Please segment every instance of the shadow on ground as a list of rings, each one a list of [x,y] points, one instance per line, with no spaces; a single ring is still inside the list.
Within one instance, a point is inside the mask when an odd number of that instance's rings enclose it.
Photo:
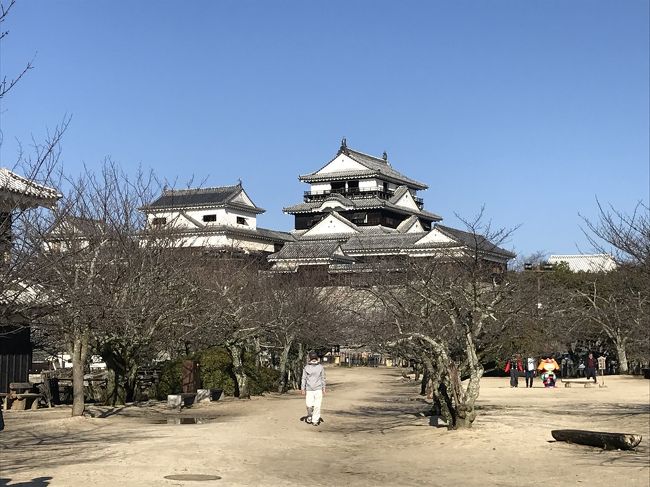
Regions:
[[[0,487],[41,487],[50,485],[49,481],[53,478],[48,476],[46,477],[37,477],[31,480],[27,481],[20,481],[12,483],[12,479],[8,478],[0,478]]]
[[[433,424],[428,420],[422,421],[423,417],[431,415],[431,404],[423,397],[413,393],[414,382],[410,381],[399,381],[392,377],[381,381],[384,393],[367,399],[361,404],[348,410],[328,410],[327,415],[331,414],[337,417],[336,424],[329,427],[328,429],[337,433],[347,434],[358,433],[377,433],[382,434],[393,429],[409,427],[429,427]]]
[[[43,433],[36,431],[15,431],[13,436],[4,435],[0,444],[0,469],[3,473],[18,472],[35,468],[57,467],[74,464],[91,463],[100,459],[104,460],[112,456],[106,452],[112,445],[124,442],[124,434],[107,432],[102,426],[95,426],[88,430],[71,432],[65,431]],[[129,437],[130,441],[146,440],[149,436],[139,435],[133,432]],[[0,484],[0,486],[7,485],[48,485],[47,483],[19,484]],[[40,477],[31,482],[44,482],[47,477]],[[4,452],[11,452],[10,456]]]

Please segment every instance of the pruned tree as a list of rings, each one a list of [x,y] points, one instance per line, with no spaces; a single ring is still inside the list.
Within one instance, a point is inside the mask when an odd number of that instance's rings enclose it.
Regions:
[[[150,201],[158,185],[153,174],[140,172],[130,177],[108,159],[97,174],[86,170],[78,179],[69,179],[70,190],[52,216],[39,226],[36,239],[43,243],[37,265],[42,270],[41,281],[51,299],[52,311],[49,317],[51,333],[60,335],[67,343],[73,358],[73,415],[81,415],[84,409],[83,375],[89,353],[93,350],[103,355],[110,372],[109,402],[113,404],[134,400],[136,369],[153,358],[174,335],[173,329],[191,309],[191,293],[186,292],[189,285],[185,266],[172,235],[164,229],[146,229],[145,218],[138,209]]]
[[[596,273],[584,273],[582,285],[575,288],[573,292],[582,305],[576,308],[582,312],[582,322],[586,325],[584,329],[587,333],[602,334],[612,343],[616,350],[620,373],[628,373],[629,348],[646,352],[650,339],[650,331],[647,324],[650,319],[650,296],[648,292],[650,285],[649,275],[636,266],[624,266],[612,271]],[[634,357],[644,361],[648,359],[646,355]]]
[[[397,344],[408,343],[423,361],[433,382],[433,394],[450,429],[471,427],[477,415],[475,404],[479,394],[479,383],[484,371],[481,354],[485,339],[493,329],[501,330],[511,323],[509,305],[510,287],[503,278],[504,272],[503,257],[512,255],[497,246],[511,233],[503,230],[492,231],[479,214],[476,219],[466,222],[465,246],[441,248],[428,257],[410,260],[405,266],[400,280],[374,285],[370,291],[384,307],[387,338]],[[501,262],[493,259],[497,254],[501,254]]]
[[[327,299],[330,294],[329,289],[315,286],[300,274],[296,275],[292,274],[286,275],[269,275],[265,277],[266,289],[264,312],[269,327],[268,331],[271,342],[279,348],[279,370],[278,393],[285,393],[288,388],[288,369],[290,353],[300,339],[301,345],[305,340],[305,335],[325,321],[329,308],[327,304]],[[298,361],[302,361],[305,351],[303,346],[297,354]]]
[[[245,363],[247,355],[259,353],[260,338],[267,333],[267,322],[263,312],[266,293],[258,276],[261,267],[255,258],[241,254],[233,250],[232,252],[218,252],[214,255],[203,255],[200,268],[195,268],[197,301],[201,303],[201,309],[197,309],[187,324],[187,330],[183,338],[196,349],[224,346],[228,351],[232,360],[232,369],[235,381],[235,395],[241,399],[250,398],[249,377],[246,372]]]

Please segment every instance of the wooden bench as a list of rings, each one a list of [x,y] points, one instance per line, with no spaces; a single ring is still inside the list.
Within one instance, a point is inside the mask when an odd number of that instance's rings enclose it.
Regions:
[[[565,378],[561,379],[561,380],[565,387],[567,387],[567,388],[572,386],[572,384],[579,385],[583,385],[585,388],[590,387],[594,387],[596,386],[596,382],[595,382],[591,379],[580,378],[572,379],[563,379]]]
[[[3,410],[11,409],[24,410],[29,406],[33,410],[38,409],[40,399],[44,397],[40,392],[32,392],[34,388],[34,384],[28,383],[9,383],[9,392],[5,393],[0,393],[0,397],[4,397],[3,404]]]

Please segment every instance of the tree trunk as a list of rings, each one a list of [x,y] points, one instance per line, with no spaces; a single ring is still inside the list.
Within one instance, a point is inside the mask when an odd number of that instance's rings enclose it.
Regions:
[[[295,390],[300,389],[301,385],[300,383],[305,360],[305,354],[304,345],[300,341],[297,345],[297,357],[290,361],[290,370],[292,377],[292,385]]]
[[[288,390],[287,378],[287,365],[289,354],[293,340],[292,340],[285,343],[280,355],[279,372],[280,374],[278,390],[279,393],[284,393]]]
[[[447,423],[448,428],[453,428],[455,421],[455,417],[453,413],[453,405],[451,399],[448,394],[448,387],[444,384],[442,375],[443,369],[440,365],[440,361],[436,359],[436,364],[425,354],[421,354],[422,360],[431,381],[431,390],[434,402],[433,406],[433,410],[434,415],[439,417]]]
[[[420,395],[425,396],[426,396],[428,391],[430,378],[430,374],[428,368],[423,364],[422,380],[421,382]]]
[[[632,450],[641,442],[642,438],[640,435],[627,434],[623,433],[598,432],[582,430],[552,430],[551,433],[554,439],[558,441],[562,441],[608,449]]]
[[[478,359],[474,342],[474,338],[471,331],[467,330],[465,336],[465,351],[467,359],[469,372],[469,378],[466,389],[463,392],[461,373],[460,368],[455,364],[450,362],[449,368],[450,372],[449,376],[452,383],[455,405],[455,422],[454,429],[470,428],[476,418],[477,414],[475,408],[475,404],[480,392],[480,383],[484,370]]]
[[[262,354],[261,341],[259,337],[255,337],[253,340],[253,343],[255,355],[255,363],[257,368],[259,368],[263,367],[262,358]]]
[[[125,380],[122,369],[109,366],[107,371],[108,375],[107,388],[106,403],[111,406],[124,405],[127,401],[127,392],[125,386]]]
[[[127,372],[124,377],[125,403],[133,402],[136,401],[137,373],[137,364],[131,363]]]
[[[243,348],[240,344],[227,345],[227,347],[231,355],[233,366],[233,373],[235,377],[235,396],[241,399],[250,399],[250,394],[248,381],[248,377],[245,372],[243,361]]]
[[[627,374],[629,372],[628,365],[625,341],[621,340],[616,340],[615,345],[617,353],[619,365],[619,373],[623,374]]]
[[[119,347],[114,341],[109,343],[104,343],[101,350],[102,357],[107,365],[108,372],[107,395],[107,404],[112,406],[123,405],[128,401],[127,381],[127,361],[124,350]]]
[[[84,386],[84,372],[88,351],[89,338],[87,330],[75,333],[73,344],[73,355],[72,359],[73,363],[73,399],[72,416],[82,416],[85,409]]]

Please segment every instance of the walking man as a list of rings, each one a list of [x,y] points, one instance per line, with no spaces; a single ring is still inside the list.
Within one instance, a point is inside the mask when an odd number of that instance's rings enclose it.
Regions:
[[[527,388],[533,388],[533,381],[536,370],[536,359],[533,357],[528,357],[526,367],[525,373],[526,385]]]
[[[312,351],[308,356],[309,361],[303,370],[301,384],[301,393],[306,396],[307,417],[305,421],[317,427],[321,421],[321,406],[323,394],[325,393],[326,380],[324,368],[320,362],[317,353]]]

